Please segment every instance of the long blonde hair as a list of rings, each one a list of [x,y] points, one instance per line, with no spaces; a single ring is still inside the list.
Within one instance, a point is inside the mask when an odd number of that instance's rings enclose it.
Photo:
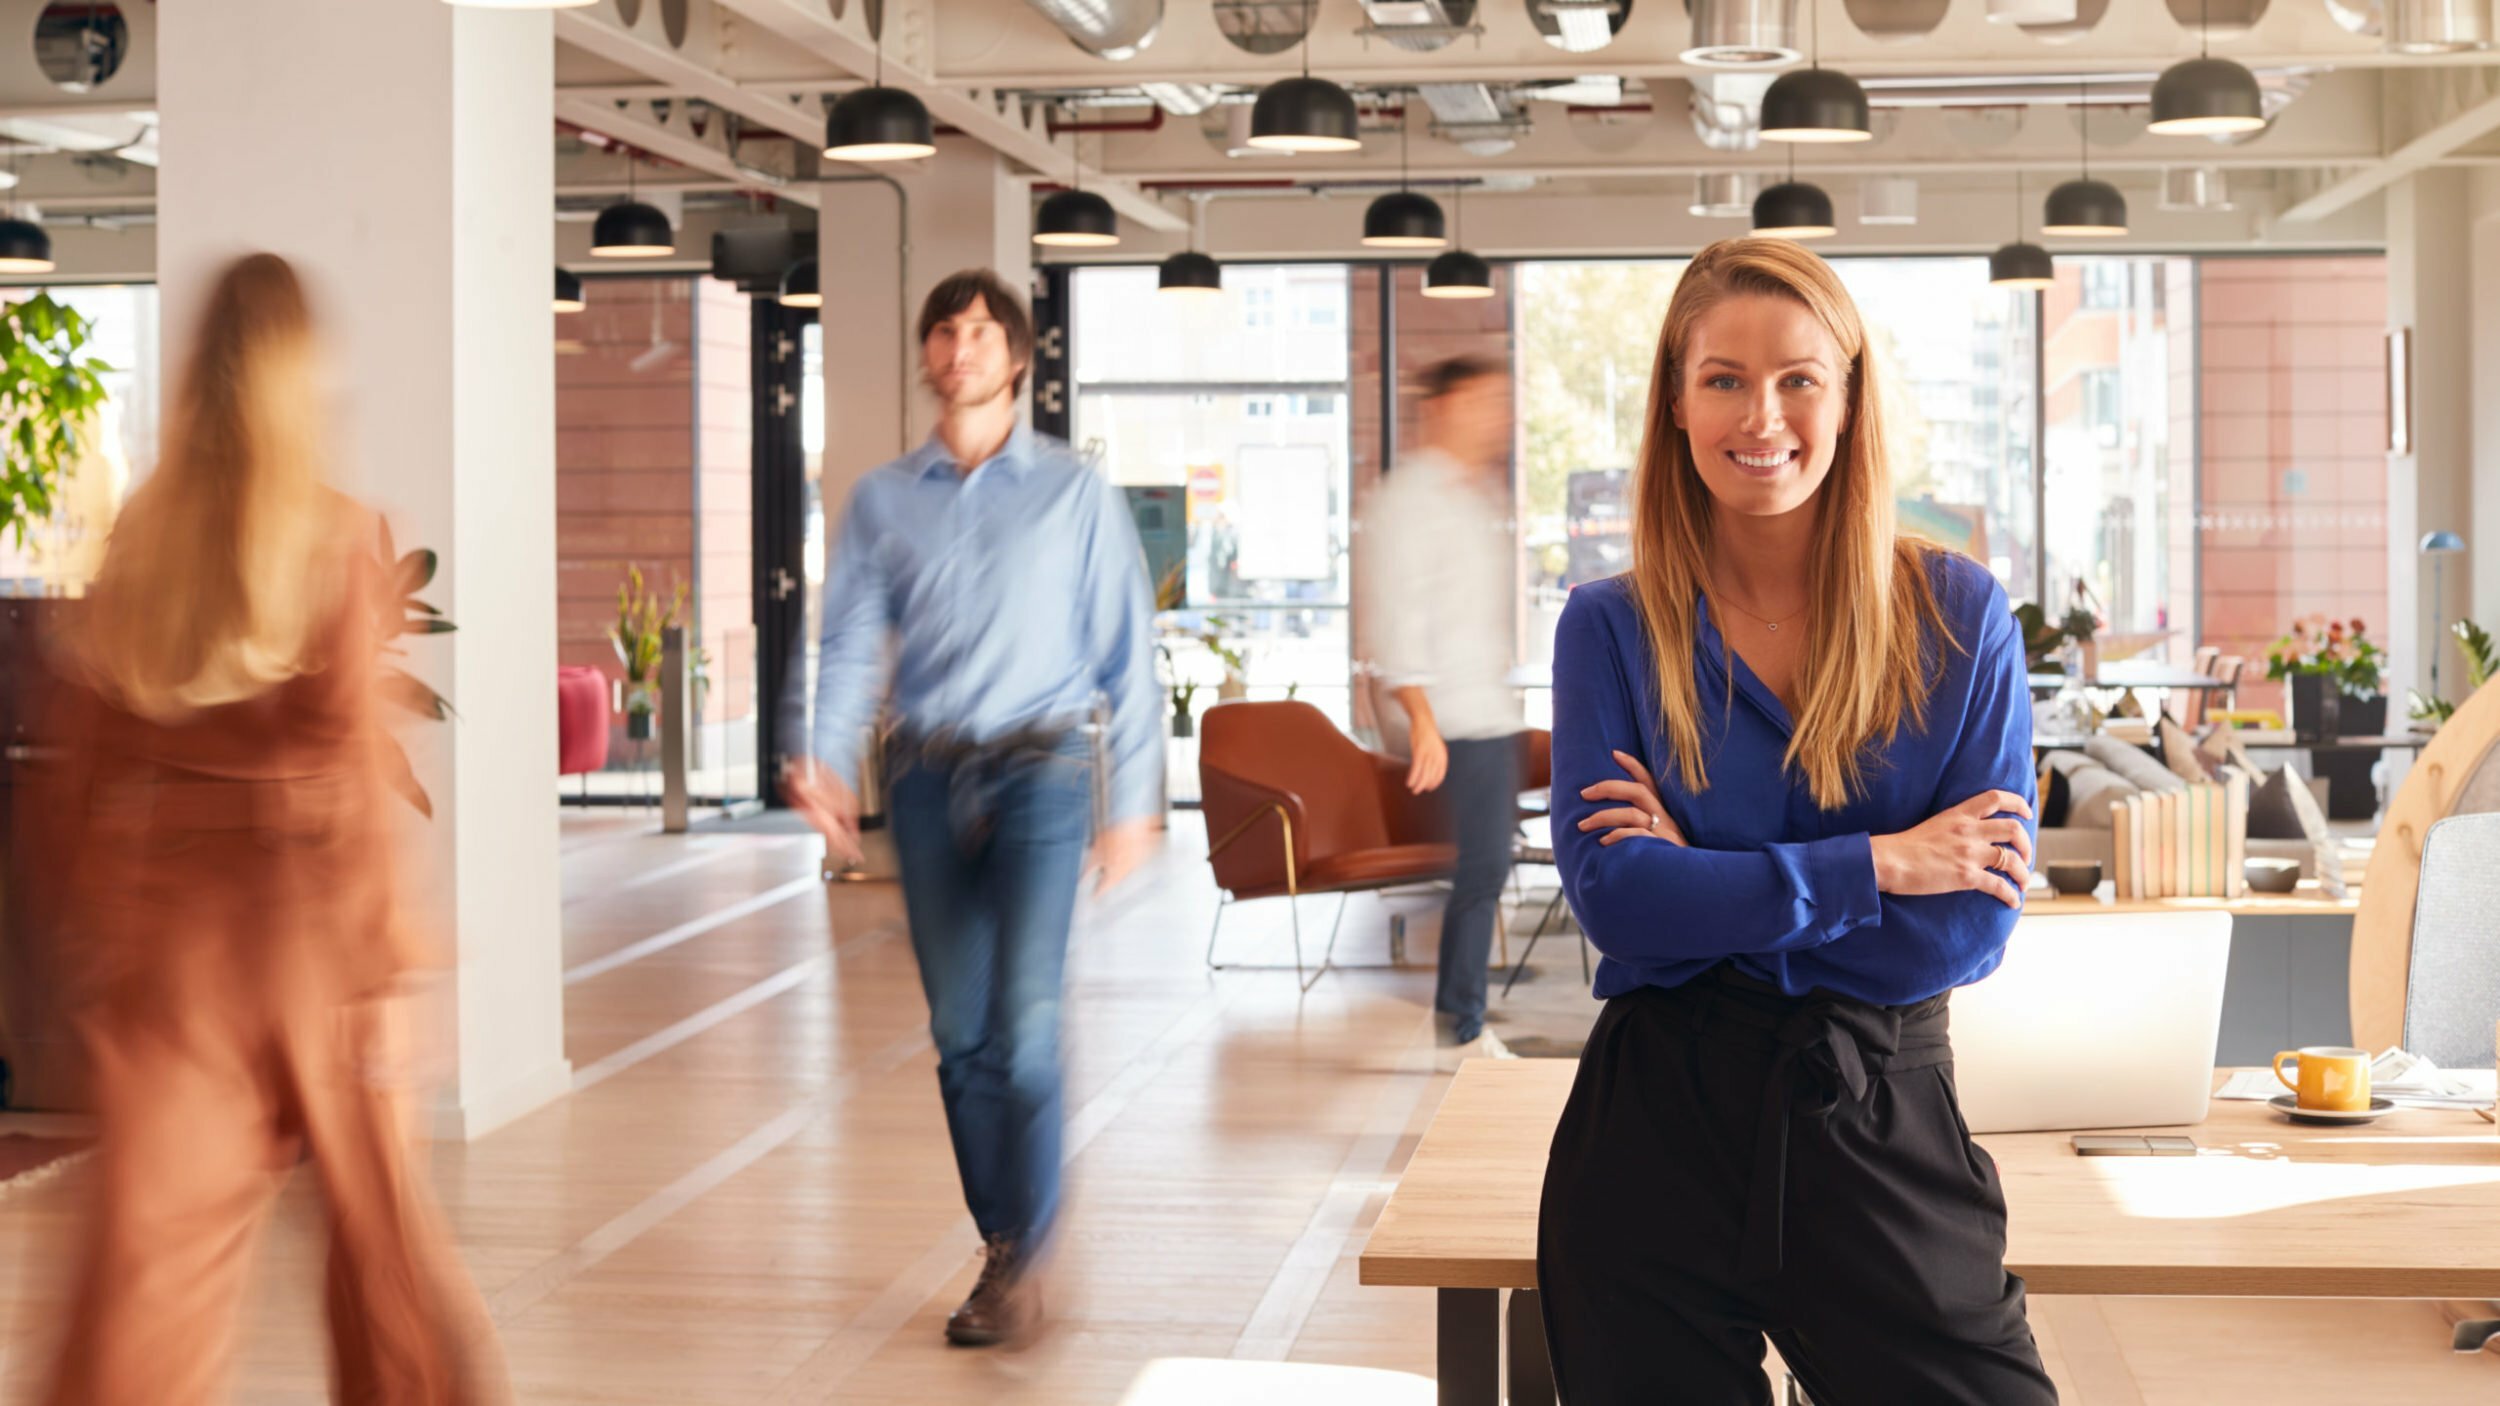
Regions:
[[[1898,537],[1879,371],[1855,305],[1829,265],[1789,240],[1740,237],[1706,247],[1685,270],[1671,300],[1656,354],[1634,495],[1630,588],[1654,653],[1666,734],[1687,790],[1707,790],[1693,661],[1697,649],[1698,610],[1717,510],[1673,415],[1695,326],[1704,313],[1728,297],[1786,297],[1807,306],[1838,346],[1846,365],[1846,416],[1829,475],[1817,492],[1812,556],[1807,565],[1809,625],[1796,683],[1801,699],[1785,764],[1804,777],[1818,806],[1832,810],[1863,791],[1869,744],[1894,739],[1904,723],[1923,727],[1937,642],[1950,640],[1926,570],[1927,545]]]
[[[202,314],[197,339],[162,427],[160,461],[116,522],[89,609],[83,656],[92,681],[126,710],[158,720],[248,698],[322,665],[314,655],[317,631],[339,603],[337,534],[347,518],[319,471],[324,442],[313,318],[303,284],[286,260],[264,252],[239,259],[221,272]]]

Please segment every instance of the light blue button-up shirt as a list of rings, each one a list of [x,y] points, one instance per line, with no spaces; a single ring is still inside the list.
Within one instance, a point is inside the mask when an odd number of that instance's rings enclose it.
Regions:
[[[1152,665],[1153,605],[1143,554],[1121,492],[1062,443],[1020,424],[998,453],[966,475],[940,440],[872,471],[855,486],[834,543],[825,583],[812,745],[816,756],[857,789],[862,731],[884,700],[890,672],[892,714],[907,731],[957,730],[983,740],[1037,726],[1085,721],[1098,694],[1108,699],[1109,818],[1114,822],[1152,816],[1161,800],[1160,696]]]

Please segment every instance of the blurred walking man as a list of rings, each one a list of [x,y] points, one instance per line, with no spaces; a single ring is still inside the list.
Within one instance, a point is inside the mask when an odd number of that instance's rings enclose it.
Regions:
[[[1152,603],[1139,543],[1119,492],[1059,442],[1034,433],[1017,414],[1034,338],[1025,306],[994,273],[978,269],[952,275],[930,292],[919,321],[923,382],[941,405],[939,425],[923,448],[873,471],[856,484],[832,549],[825,588],[812,754],[785,775],[785,793],[843,859],[860,862],[857,739],[884,702],[895,726],[886,750],[887,809],[939,1062],[939,1082],[964,1193],[987,1250],[977,1287],[946,1324],[951,1342],[974,1347],[1028,1337],[1042,1312],[1031,1268],[1048,1241],[1059,1200],[1062,1120],[1060,1009],[1063,965],[1080,875],[1098,868],[1097,893],[1120,881],[1149,851],[1160,797],[1159,696],[1151,665]],[[1086,727],[1099,698],[1109,700],[1107,826],[1094,836],[1094,748]]]

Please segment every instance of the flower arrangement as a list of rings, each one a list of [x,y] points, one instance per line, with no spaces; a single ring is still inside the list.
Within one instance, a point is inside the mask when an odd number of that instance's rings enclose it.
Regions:
[[[665,601],[657,592],[647,590],[639,567],[629,567],[628,577],[618,590],[618,617],[609,634],[625,672],[624,710],[627,716],[629,739],[642,740],[650,737],[652,716],[658,706],[656,687],[663,647],[663,631],[677,623],[689,597],[686,583],[677,583],[673,596]]]
[[[2318,675],[2332,680],[2344,695],[2363,700],[2377,695],[2383,690],[2385,654],[2366,635],[2366,623],[2358,618],[2340,620],[2319,613],[2294,620],[2290,632],[2277,639],[2268,656],[2267,679],[2280,681],[2296,675]]]

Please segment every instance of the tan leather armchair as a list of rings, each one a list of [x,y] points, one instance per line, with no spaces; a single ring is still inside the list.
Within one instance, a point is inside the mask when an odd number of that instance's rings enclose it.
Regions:
[[[1436,795],[1413,796],[1405,789],[1406,762],[1362,748],[1307,702],[1280,701],[1220,703],[1201,718],[1200,774],[1211,869],[1225,897],[1210,933],[1207,961],[1212,970],[1224,910],[1236,902],[1284,895],[1294,910],[1295,972],[1306,990],[1331,966],[1336,926],[1315,970],[1303,962],[1296,898],[1307,894],[1337,893],[1343,918],[1343,895],[1447,878],[1457,857],[1447,810]]]

